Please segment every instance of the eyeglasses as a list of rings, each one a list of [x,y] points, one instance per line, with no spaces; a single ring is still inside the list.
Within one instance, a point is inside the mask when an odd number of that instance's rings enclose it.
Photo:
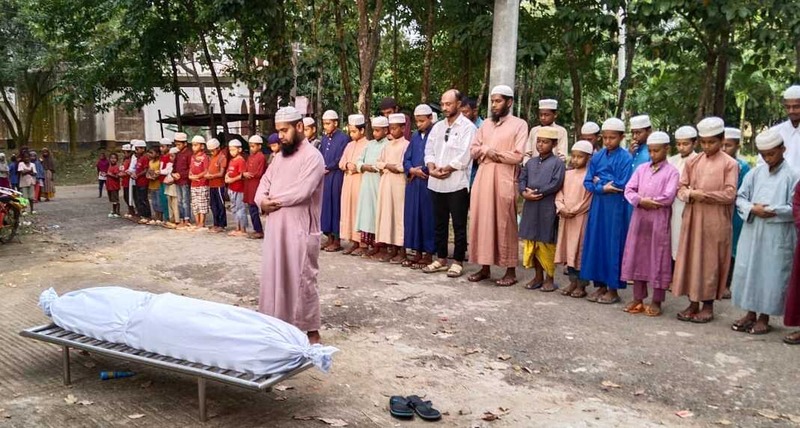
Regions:
[[[445,133],[444,141],[447,142],[448,142],[449,138],[449,133],[450,135],[451,128],[447,128],[446,132]]]

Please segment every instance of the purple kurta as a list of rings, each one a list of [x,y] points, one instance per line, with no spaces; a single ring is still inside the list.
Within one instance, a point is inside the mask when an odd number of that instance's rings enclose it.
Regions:
[[[324,169],[323,156],[305,139],[296,152],[287,158],[278,153],[261,179],[255,197],[255,203],[260,207],[263,201],[271,198],[281,203],[280,209],[268,215],[264,224],[264,233],[259,311],[287,322],[304,331],[318,331],[321,325],[319,295],[317,287],[318,262],[321,235],[320,224]]]
[[[654,167],[650,161],[638,166],[625,188],[624,197],[634,208],[627,235],[621,268],[621,279],[625,281],[647,281],[652,288],[668,289],[672,279],[672,266],[670,228],[672,210],[671,206],[677,194],[680,174],[674,166],[664,160]],[[638,206],[642,198],[648,198],[663,205],[662,207],[654,210],[647,210]]]

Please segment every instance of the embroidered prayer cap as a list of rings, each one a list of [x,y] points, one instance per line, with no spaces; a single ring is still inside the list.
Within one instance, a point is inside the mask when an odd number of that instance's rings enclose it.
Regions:
[[[433,114],[433,112],[431,108],[428,104],[420,104],[415,108],[414,112],[414,116],[429,116]]]
[[[241,148],[242,146],[241,142],[238,140],[233,140],[228,143],[228,147],[236,147]]]
[[[785,100],[794,99],[800,99],[800,85],[793,85],[788,88],[784,91],[783,97]]]
[[[361,126],[365,124],[365,119],[364,115],[358,114],[353,114],[348,116],[348,124],[352,126]]]
[[[257,135],[253,135],[248,138],[248,143],[251,144],[263,144],[263,138],[259,135],[255,134]]]
[[[179,153],[179,149],[176,147],[171,147],[168,153],[171,154],[175,154]]]
[[[389,126],[389,122],[387,118],[383,116],[379,116],[371,118],[371,124],[373,128],[377,127],[384,128]]]
[[[670,144],[670,138],[668,134],[664,132],[660,131],[656,131],[649,135],[647,139],[647,145],[653,145]]]
[[[724,130],[724,138],[727,139],[734,139],[738,140],[741,139],[741,131],[737,128],[730,127],[726,127]]]
[[[206,142],[204,137],[199,135],[197,135],[193,137],[191,141],[192,144],[205,144]]]
[[[604,131],[610,131],[625,132],[625,125],[622,120],[618,118],[612,117],[604,121],[601,129]]]
[[[558,101],[554,99],[541,99],[538,103],[538,109],[554,110],[554,111],[558,109]]]
[[[404,124],[406,123],[406,119],[405,114],[401,113],[393,113],[395,114],[390,114],[388,120],[389,124]]]
[[[583,152],[591,155],[594,151],[594,147],[593,146],[589,141],[583,140],[579,140],[573,145],[572,150],[575,151],[575,150]]]
[[[493,87],[490,93],[490,96],[495,95],[500,95],[513,98],[514,94],[512,88],[507,85],[498,85],[494,87]]]
[[[759,150],[769,150],[779,146],[783,143],[783,139],[779,132],[769,129],[757,135],[756,140],[756,148]]]
[[[674,134],[675,139],[692,139],[697,138],[697,130],[693,126],[685,125],[687,126],[682,126],[677,129]]]
[[[630,121],[630,125],[631,129],[644,129],[652,127],[652,124],[649,115],[639,115],[631,118]]]
[[[138,139],[136,140],[132,140],[132,146],[135,148],[145,148],[147,147],[147,143],[143,140]]]
[[[160,141],[160,145],[165,146],[170,146],[173,144],[172,140],[171,140],[167,138],[161,138]]]
[[[322,119],[325,120],[339,120],[339,117],[336,111],[332,110],[328,110],[323,113]]]
[[[121,148],[122,151],[131,151],[132,149],[131,145],[129,144],[123,144]]]
[[[213,150],[219,148],[220,146],[220,141],[215,138],[211,138],[206,144],[206,145],[209,150]]]
[[[302,116],[298,110],[290,106],[279,108],[279,110],[275,113],[275,123],[289,123],[296,122],[302,120]]]
[[[592,121],[589,121],[584,123],[581,128],[581,134],[587,135],[590,134],[596,134],[600,132],[600,126],[596,123]]]
[[[698,133],[700,137],[713,137],[724,133],[725,128],[723,119],[716,117],[707,117],[701,120],[697,125]]]
[[[315,122],[314,118],[310,117],[305,117],[304,116],[303,121],[304,126],[316,126],[316,122]]]
[[[182,132],[176,132],[174,136],[174,141],[180,142],[184,142],[188,141],[188,136],[186,133]]]
[[[536,134],[537,138],[542,137],[540,138],[552,139],[557,140],[559,136],[558,131],[555,127],[549,126],[545,126],[538,129]]]
[[[281,143],[280,142],[280,139],[278,134],[277,133],[273,133],[268,136],[268,140],[267,141],[268,145],[277,144]]]

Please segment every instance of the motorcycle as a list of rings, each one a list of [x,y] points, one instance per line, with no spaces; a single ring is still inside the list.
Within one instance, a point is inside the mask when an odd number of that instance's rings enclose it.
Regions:
[[[10,188],[0,187],[0,243],[4,244],[10,242],[15,236],[19,226],[21,214],[24,210],[28,203],[21,193]]]

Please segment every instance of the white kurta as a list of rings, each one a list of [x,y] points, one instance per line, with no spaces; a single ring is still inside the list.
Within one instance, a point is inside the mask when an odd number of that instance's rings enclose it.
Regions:
[[[796,239],[792,209],[792,201],[798,174],[785,162],[771,172],[766,164],[760,165],[747,174],[737,194],[736,205],[736,212],[744,221],[738,245],[732,282],[732,294],[733,302],[737,307],[760,314],[783,315],[788,282],[791,272]],[[768,205],[777,216],[769,218],[760,218],[751,214],[752,206],[757,203]]]
[[[790,120],[787,120],[775,126],[771,129],[778,132],[783,139],[786,149],[784,155],[785,160],[791,168],[800,174],[800,126],[796,127],[793,126]],[[765,164],[759,154],[758,161],[758,165]]]
[[[677,256],[682,220],[682,216],[685,206],[685,202],[677,198],[676,197],[672,205],[672,212],[670,228],[671,230],[671,247],[672,259],[675,260]],[[679,154],[669,157],[668,162],[676,168],[680,174],[682,174],[687,161],[698,155],[693,151],[689,156],[683,157]]]

